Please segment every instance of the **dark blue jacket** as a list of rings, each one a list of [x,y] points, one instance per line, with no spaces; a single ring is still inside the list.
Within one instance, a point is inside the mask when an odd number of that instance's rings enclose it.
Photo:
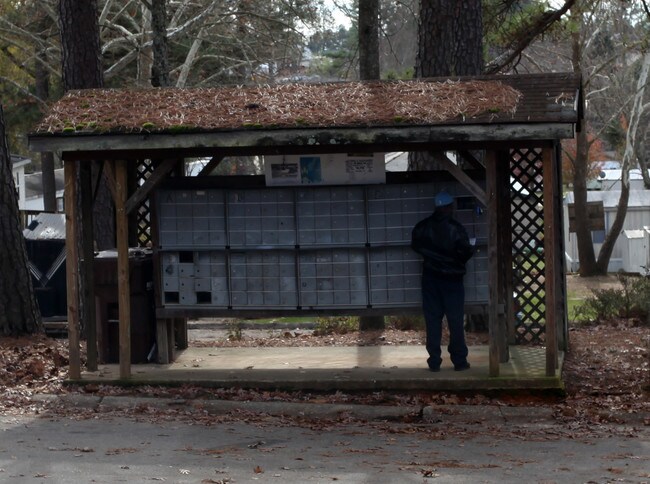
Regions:
[[[465,264],[473,255],[474,249],[470,244],[466,230],[459,222],[452,218],[450,214],[442,212],[436,212],[427,218],[419,222],[413,229],[411,247],[414,251],[423,256],[424,260],[424,267],[435,274],[452,280],[461,280],[466,271]]]

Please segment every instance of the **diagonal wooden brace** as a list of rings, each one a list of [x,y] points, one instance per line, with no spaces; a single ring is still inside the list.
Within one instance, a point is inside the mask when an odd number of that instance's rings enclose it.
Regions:
[[[129,198],[125,206],[126,214],[130,214],[134,210],[148,197],[151,192],[166,176],[170,172],[174,169],[179,162],[179,159],[166,159],[161,163],[147,179]]]

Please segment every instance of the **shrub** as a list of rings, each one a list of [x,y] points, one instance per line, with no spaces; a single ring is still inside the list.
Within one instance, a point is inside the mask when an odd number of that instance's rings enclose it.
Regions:
[[[634,315],[645,319],[646,324],[650,324],[650,278],[644,277],[635,279],[630,289],[632,304],[631,310]]]
[[[584,311],[592,313],[597,321],[604,321],[621,316],[624,306],[623,295],[623,291],[619,289],[592,289],[592,295],[585,300]]]
[[[592,296],[586,299],[584,304],[576,309],[576,314],[589,315],[598,323],[616,318],[630,318],[635,317],[648,319],[650,312],[650,279],[625,275],[621,273],[617,277],[621,285],[621,289],[592,289]]]

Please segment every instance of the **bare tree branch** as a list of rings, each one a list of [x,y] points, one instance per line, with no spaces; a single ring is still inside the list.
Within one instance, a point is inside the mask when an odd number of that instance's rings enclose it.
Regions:
[[[43,108],[47,107],[47,103],[43,100],[29,91],[28,89],[23,86],[19,84],[14,80],[4,76],[0,76],[0,80],[7,83],[13,85],[17,89],[24,95],[29,98],[37,102]]]
[[[650,9],[646,1],[647,0],[642,0],[642,4],[645,12],[648,18],[649,21],[650,19]]]
[[[564,5],[558,9],[545,12],[541,15],[530,25],[526,25],[523,35],[519,36],[515,45],[505,54],[497,58],[486,67],[486,73],[491,74],[499,72],[507,66],[511,65],[521,54],[523,50],[542,34],[548,30],[553,24],[561,19],[563,15],[567,13],[577,0],[565,0]]]

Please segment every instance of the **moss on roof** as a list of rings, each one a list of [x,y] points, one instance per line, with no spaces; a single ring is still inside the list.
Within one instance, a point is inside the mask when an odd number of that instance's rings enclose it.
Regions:
[[[313,84],[286,84],[269,86],[192,89],[159,88],[155,89],[100,89],[71,91],[53,105],[49,112],[35,130],[37,134],[98,133],[128,133],[151,132],[172,133],[251,129],[420,125],[470,122],[479,118],[484,122],[496,119],[507,120],[515,116],[522,94],[519,90],[497,80],[416,80],[391,82],[356,82]]]

